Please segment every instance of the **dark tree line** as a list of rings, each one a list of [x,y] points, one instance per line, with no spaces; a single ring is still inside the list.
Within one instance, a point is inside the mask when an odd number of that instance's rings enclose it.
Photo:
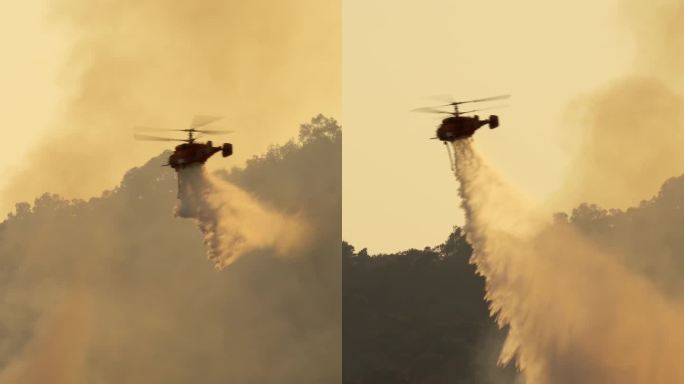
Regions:
[[[459,227],[455,229],[441,246],[421,250],[413,249],[395,254],[369,256],[365,248],[357,252],[350,244],[343,243],[343,375],[345,384],[424,383],[486,383],[498,378],[512,382],[515,375],[514,368],[502,369],[496,367],[496,356],[503,336],[489,317],[487,305],[484,300],[484,280],[476,275],[474,266],[468,263],[472,250]]]
[[[677,299],[684,299],[684,237],[682,233],[684,229],[684,176],[670,178],[663,185],[657,195],[650,199],[642,201],[638,206],[624,210],[606,209],[590,204],[583,204],[573,210],[569,217],[562,218],[578,228],[598,245],[622,259],[621,261],[635,272],[650,279],[666,296]]]

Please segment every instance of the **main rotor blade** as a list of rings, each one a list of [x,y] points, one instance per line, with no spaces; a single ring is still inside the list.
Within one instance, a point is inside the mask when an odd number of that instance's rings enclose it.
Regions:
[[[460,101],[454,102],[447,105],[455,105],[467,103],[481,102],[488,101],[503,99],[506,99],[510,97],[510,95],[498,95],[500,96],[496,96],[485,98],[472,100],[464,101]]]
[[[193,119],[191,123],[190,128],[198,128],[209,124],[213,122],[223,118],[222,116],[197,115]]]
[[[215,135],[233,133],[233,131],[231,130],[194,130],[194,132],[204,133],[206,134]]]
[[[181,139],[169,138],[153,136],[137,134],[134,134],[135,139],[139,140],[152,141],[172,141],[181,142],[186,140]]]
[[[458,113],[459,115],[469,113],[486,110],[496,109],[501,108],[507,107],[510,105],[496,105],[498,106],[494,106],[488,107],[475,109],[461,112]]]
[[[433,107],[420,107],[422,108],[417,108],[410,111],[414,112],[431,113],[438,113],[449,114],[453,114],[453,112],[445,111],[440,110]]]

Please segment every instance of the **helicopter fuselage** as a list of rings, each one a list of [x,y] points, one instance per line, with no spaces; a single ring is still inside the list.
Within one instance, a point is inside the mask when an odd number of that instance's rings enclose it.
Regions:
[[[488,124],[491,130],[499,126],[498,116],[492,115],[486,120],[480,120],[479,116],[468,116],[456,115],[443,119],[436,132],[436,138],[445,142],[453,142],[457,140],[465,139],[470,137],[481,127]]]
[[[436,136],[440,141],[450,142],[471,137],[481,126],[488,124],[492,120],[480,120],[478,116],[452,116],[445,118],[437,129]]]
[[[199,143],[193,142],[181,144],[175,147],[174,153],[169,157],[168,164],[175,169],[182,168],[192,164],[204,164],[211,156],[220,151],[222,152],[223,158],[232,155],[232,144],[228,143],[225,143],[221,146],[214,147],[211,141],[204,143]]]

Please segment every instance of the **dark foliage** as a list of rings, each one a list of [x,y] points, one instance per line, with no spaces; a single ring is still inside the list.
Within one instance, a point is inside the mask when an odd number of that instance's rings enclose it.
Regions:
[[[681,234],[684,223],[684,175],[666,181],[657,195],[650,200],[642,201],[640,205],[626,210],[607,210],[591,204],[583,204],[573,210],[567,221],[576,226],[594,242],[605,249],[622,258],[624,263],[638,273],[647,277],[666,294],[679,298],[684,297],[684,281],[682,277],[684,270],[684,238]]]
[[[396,254],[369,256],[365,248],[357,253],[350,244],[343,243],[343,382],[347,384],[434,383],[489,382],[495,374],[513,381],[514,369],[505,370],[495,367],[496,351],[502,336],[489,317],[487,305],[484,301],[484,280],[476,275],[474,267],[468,263],[472,250],[457,227],[444,244],[434,249],[410,250]]]

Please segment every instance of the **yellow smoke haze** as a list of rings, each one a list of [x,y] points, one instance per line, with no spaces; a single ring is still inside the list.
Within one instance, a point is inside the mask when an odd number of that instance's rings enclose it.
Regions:
[[[33,384],[42,383],[65,384],[80,384],[85,382],[82,372],[86,364],[88,343],[91,335],[93,308],[93,299],[91,294],[85,290],[66,291],[42,319],[36,333],[21,355],[14,359],[0,371],[0,382],[10,384]]]
[[[684,173],[684,157],[681,149],[684,144],[684,99],[663,83],[653,78],[634,77],[612,84],[590,96],[577,101],[571,109],[577,124],[586,128],[582,148],[573,171],[569,176],[564,192],[573,205],[588,201],[606,207],[623,208],[634,205],[655,195],[662,183],[670,177]]]
[[[684,16],[684,0],[660,0],[649,2],[637,0],[622,0],[622,7],[623,18],[631,33],[631,37],[635,40],[636,56],[636,61],[639,71],[650,73],[664,80],[667,84],[679,89],[684,85],[684,75],[681,70],[684,60],[684,25],[680,22]]]
[[[295,134],[297,125],[315,113],[338,114],[340,106],[340,3],[299,0],[285,2],[255,1],[171,1],[153,0],[108,2],[104,1],[63,0],[51,3],[50,20],[73,40],[70,58],[64,63],[61,83],[71,94],[62,104],[61,116],[28,154],[23,168],[14,171],[2,195],[5,212],[18,200],[30,200],[47,190],[68,197],[87,197],[97,195],[105,188],[112,188],[127,169],[146,160],[170,144],[133,141],[133,126],[143,125],[175,129],[186,128],[194,114],[211,114],[225,116],[220,125],[235,130],[235,135],[213,139],[235,143],[235,155],[223,164],[238,165],[253,154],[263,152],[269,145],[286,141]]]

